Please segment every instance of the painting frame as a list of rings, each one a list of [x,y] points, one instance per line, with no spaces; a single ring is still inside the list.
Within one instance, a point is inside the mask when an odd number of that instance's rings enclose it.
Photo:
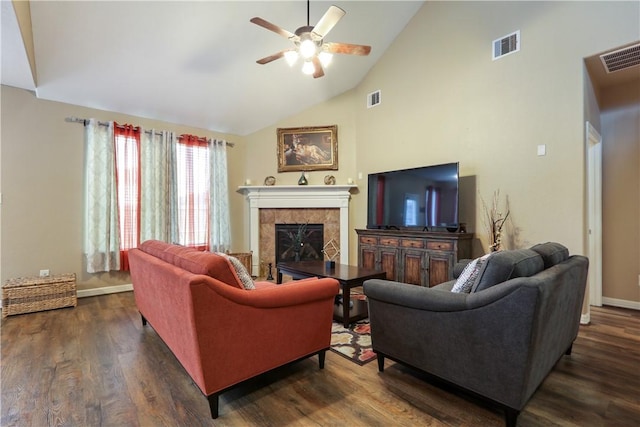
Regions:
[[[278,172],[292,172],[322,170],[338,170],[338,149],[337,125],[322,126],[287,128],[277,128],[277,144]]]

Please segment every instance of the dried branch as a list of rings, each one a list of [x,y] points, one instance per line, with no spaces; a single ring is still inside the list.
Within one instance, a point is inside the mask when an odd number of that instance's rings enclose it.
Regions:
[[[484,214],[483,222],[489,235],[490,241],[490,251],[496,251],[501,249],[502,230],[505,223],[509,217],[510,211],[507,209],[505,216],[499,211],[500,189],[494,191],[490,210],[480,193],[480,198],[482,203]]]

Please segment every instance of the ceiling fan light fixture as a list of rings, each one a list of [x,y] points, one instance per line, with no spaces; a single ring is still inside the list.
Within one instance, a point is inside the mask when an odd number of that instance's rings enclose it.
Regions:
[[[325,67],[329,66],[332,61],[332,59],[333,55],[331,53],[324,51],[323,51],[318,54],[318,58],[323,67]]]
[[[316,55],[317,51],[317,46],[315,42],[308,38],[303,40],[302,40],[299,46],[299,52],[302,57],[306,59],[309,59]]]
[[[259,64],[263,65],[284,57],[289,65],[293,67],[300,55],[303,61],[302,70],[304,74],[311,75],[315,78],[324,77],[324,68],[332,62],[332,57],[334,53],[365,56],[370,53],[371,46],[332,42],[325,43],[324,39],[345,14],[344,10],[334,5],[330,6],[314,27],[309,25],[309,0],[307,0],[307,25],[299,27],[294,34],[259,17],[253,18],[249,21],[287,39],[294,44],[295,48],[286,49],[256,61]]]
[[[310,75],[314,73],[315,71],[315,67],[311,61],[307,60],[308,61],[305,61],[302,67],[302,72],[307,75]]]
[[[299,56],[297,51],[292,50],[284,53],[284,55],[285,59],[289,66],[293,66],[296,62]]]

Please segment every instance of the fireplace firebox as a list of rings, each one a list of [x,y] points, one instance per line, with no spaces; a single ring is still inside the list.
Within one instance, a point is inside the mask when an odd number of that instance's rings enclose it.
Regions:
[[[275,224],[276,258],[276,262],[322,260],[323,258],[324,232],[324,228],[323,224]]]

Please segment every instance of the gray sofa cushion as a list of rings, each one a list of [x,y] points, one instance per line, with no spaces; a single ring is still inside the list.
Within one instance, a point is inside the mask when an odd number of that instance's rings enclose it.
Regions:
[[[488,258],[481,276],[477,283],[472,287],[471,292],[478,292],[513,278],[522,277],[529,277],[536,274],[544,269],[544,263],[540,254],[530,249],[522,249],[518,250],[499,251]]]
[[[548,242],[535,245],[530,249],[541,255],[544,263],[544,268],[546,269],[566,260],[569,258],[569,253],[568,248],[558,243],[552,242]]]

